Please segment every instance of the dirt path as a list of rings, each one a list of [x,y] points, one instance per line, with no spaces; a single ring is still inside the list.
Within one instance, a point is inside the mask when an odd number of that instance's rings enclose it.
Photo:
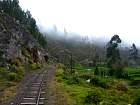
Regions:
[[[70,105],[68,104],[67,103],[67,102],[64,91],[63,90],[59,85],[56,79],[56,71],[57,73],[56,68],[54,68],[50,71],[48,71],[47,81],[46,94],[47,92],[46,97],[46,101],[45,105]]]
[[[46,96],[46,100],[45,105],[54,105],[54,93],[53,89],[54,83],[53,83],[55,76],[56,69],[53,65],[50,70],[48,70],[46,81],[47,86],[46,89],[46,94],[47,92]]]

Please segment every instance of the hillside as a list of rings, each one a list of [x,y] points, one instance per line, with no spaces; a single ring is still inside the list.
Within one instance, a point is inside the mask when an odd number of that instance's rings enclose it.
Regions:
[[[48,55],[46,51],[46,40],[44,36],[40,33],[38,29],[35,21],[31,16],[27,18],[28,17],[21,17],[13,14],[18,14],[16,13],[21,12],[20,16],[21,15],[25,14],[26,15],[24,11],[23,12],[16,0],[17,4],[12,7],[15,1],[8,1],[4,0],[6,1],[0,1],[0,104],[8,99],[15,94],[18,85],[25,75],[35,70],[42,68],[44,63],[46,63],[47,59],[48,59]],[[35,29],[31,28],[31,20],[34,20],[34,27],[36,27]],[[15,13],[14,6],[17,6],[16,11]],[[26,20],[26,23],[23,22],[23,19]],[[9,7],[7,10],[6,5],[10,5],[7,7]]]
[[[24,53],[23,52],[24,49],[27,50],[26,48],[30,49],[36,46],[40,46],[39,45],[37,42],[29,32],[20,25],[20,23],[13,18],[4,13],[0,13],[0,36],[1,34],[0,39],[0,46],[1,50],[0,48],[1,56],[0,54],[1,62],[1,66],[3,63],[7,63],[11,59],[17,58],[21,58],[23,60],[26,58]],[[35,51],[34,53],[36,53]],[[4,61],[6,62],[3,62]]]

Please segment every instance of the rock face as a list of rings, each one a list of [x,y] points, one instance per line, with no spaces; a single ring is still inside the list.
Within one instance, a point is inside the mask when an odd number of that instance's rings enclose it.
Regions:
[[[17,21],[11,17],[4,13],[0,13],[0,66],[2,66],[8,64],[9,60],[16,58],[25,59],[30,57],[26,55],[30,55],[34,60],[33,61],[37,62],[39,57],[38,51],[39,45],[37,42],[26,28],[21,24]],[[33,54],[31,54],[35,46],[36,46],[36,50],[33,51]],[[35,55],[35,59],[34,57]]]

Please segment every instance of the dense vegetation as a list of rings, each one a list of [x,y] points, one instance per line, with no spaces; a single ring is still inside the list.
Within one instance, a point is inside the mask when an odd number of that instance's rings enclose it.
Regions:
[[[101,66],[98,67],[98,69],[100,73],[97,75],[95,75],[95,72],[96,68],[94,67],[86,67],[79,64],[76,64],[75,67],[75,73],[70,74],[65,68],[65,67],[60,64],[59,63],[57,72],[56,74],[57,88],[61,88],[57,91],[64,93],[64,97],[66,97],[66,103],[67,103],[71,105],[77,104],[75,105],[126,105],[130,104],[135,105],[139,105],[139,95],[140,89],[139,91],[140,84],[135,81],[136,78],[134,78],[135,76],[126,79],[124,78],[117,78],[113,76],[109,77],[102,74],[104,73],[101,72],[105,72],[108,70],[109,72],[109,68]],[[130,74],[137,73],[140,69],[130,68],[125,68],[125,71]],[[138,79],[137,77],[137,80],[140,80],[140,78]]]
[[[41,46],[45,48],[47,43],[46,39],[45,35],[44,37],[42,33],[39,33],[41,32],[37,29],[39,28],[37,27],[35,19],[33,18],[30,12],[30,11],[27,10],[26,12],[22,10],[22,9],[19,5],[19,1],[17,0],[1,0],[0,3],[0,11],[6,13],[12,17],[13,17],[18,21],[19,21],[22,26],[23,24],[25,28],[29,30],[29,31],[40,44]]]
[[[62,89],[57,90],[62,92],[65,94],[63,94],[67,103],[73,105],[73,104],[80,105],[125,105],[130,104],[135,105],[139,105],[139,101],[140,97],[139,95],[140,89],[139,91],[140,83],[140,68],[137,63],[131,64],[127,64],[123,62],[123,57],[121,56],[119,44],[121,44],[121,40],[119,36],[118,35],[114,35],[108,43],[106,49],[106,63],[101,64],[97,59],[97,62],[93,65],[88,65],[80,64],[76,62],[73,65],[72,69],[66,67],[60,64],[58,66],[58,70],[56,75],[57,87]],[[133,43],[130,53],[128,57],[129,57],[135,61],[133,62],[137,62],[138,56],[138,51],[135,45]],[[69,63],[71,63],[71,60],[69,60]]]

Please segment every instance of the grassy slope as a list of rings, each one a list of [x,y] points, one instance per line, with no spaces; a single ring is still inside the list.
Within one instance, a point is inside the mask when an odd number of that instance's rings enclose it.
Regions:
[[[116,90],[118,89],[113,88],[109,89],[105,89],[100,87],[93,86],[88,83],[84,82],[86,81],[82,79],[80,79],[80,83],[76,84],[69,84],[65,78],[64,74],[63,76],[63,71],[62,69],[58,69],[56,75],[56,80],[57,88],[59,88],[59,91],[62,92],[64,97],[66,97],[65,101],[66,100],[68,104],[69,105],[90,105],[84,102],[85,97],[88,93],[88,91],[99,91],[102,95],[103,101],[99,104],[104,105],[126,105],[132,103],[133,99],[134,98],[132,98],[137,91],[138,90],[138,86],[128,86],[129,88],[127,92],[121,91]],[[131,81],[125,80],[114,79],[114,81],[117,81],[119,83],[121,81],[125,82],[126,84],[130,82]],[[82,69],[81,69],[77,71],[79,75],[84,73],[84,71],[82,71],[86,68]],[[85,73],[91,73],[94,71],[87,71]],[[129,69],[128,71],[130,71]]]
[[[0,79],[0,103],[2,103],[7,102],[5,101],[11,97],[11,96],[15,95],[16,89],[17,89],[17,85],[18,83],[13,81],[9,81],[5,79],[1,78]]]

